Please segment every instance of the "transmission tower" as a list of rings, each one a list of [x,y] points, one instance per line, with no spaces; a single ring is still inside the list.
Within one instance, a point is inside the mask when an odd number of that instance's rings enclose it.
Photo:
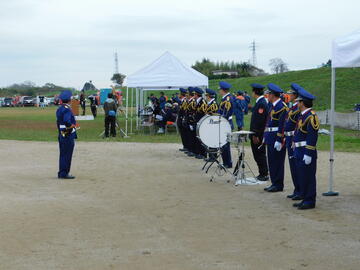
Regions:
[[[113,74],[119,74],[118,59],[118,55],[116,51],[114,55],[115,59],[115,73]]]
[[[250,44],[252,45],[248,48],[250,48],[252,52],[252,62],[251,64],[256,67],[257,67],[257,59],[256,52],[257,46],[255,40]]]

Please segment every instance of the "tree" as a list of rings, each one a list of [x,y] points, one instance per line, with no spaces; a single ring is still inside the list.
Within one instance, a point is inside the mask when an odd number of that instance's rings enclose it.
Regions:
[[[274,58],[272,59],[271,59],[269,64],[273,73],[277,74],[282,73],[289,71],[288,65],[280,58]]]
[[[116,84],[120,86],[122,86],[124,80],[126,76],[120,73],[116,73],[112,75],[111,81],[112,81]]]

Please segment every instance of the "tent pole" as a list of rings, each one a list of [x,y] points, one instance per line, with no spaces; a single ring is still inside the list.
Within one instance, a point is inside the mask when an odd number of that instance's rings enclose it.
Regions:
[[[330,137],[330,162],[329,183],[329,191],[325,193],[323,193],[323,196],[338,196],[339,194],[338,192],[334,192],[333,189],[334,168],[334,142],[335,112],[335,101],[336,81],[336,69],[332,67],[331,82],[331,109],[330,120],[331,124]]]
[[[133,108],[134,110],[133,105],[134,101],[133,96],[133,92],[134,88],[131,88],[131,105],[130,109],[131,107],[130,116],[130,134],[133,134]]]
[[[136,128],[138,131],[139,127],[139,102],[138,98],[139,98],[138,88],[135,89],[136,92],[135,96],[136,94]]]
[[[125,119],[126,117],[125,122],[125,137],[128,137],[128,86],[126,89],[126,104]]]

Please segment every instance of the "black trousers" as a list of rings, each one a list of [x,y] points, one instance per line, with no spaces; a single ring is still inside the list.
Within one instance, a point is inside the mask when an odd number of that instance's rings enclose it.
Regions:
[[[91,106],[91,110],[94,117],[95,119],[97,115],[97,107],[95,106]]]
[[[115,129],[116,121],[116,117],[114,116],[106,116],[105,119],[105,137],[109,137],[109,129],[110,131],[111,136],[115,137],[116,135],[116,127]]]
[[[268,167],[266,153],[266,147],[264,144],[259,150],[258,148],[260,147],[261,143],[259,144],[254,144],[251,136],[251,146],[254,159],[256,161],[258,168],[260,176],[268,176]],[[260,142],[262,141],[262,137],[260,137]]]
[[[177,123],[177,127],[180,134],[181,139],[183,146],[183,148],[188,149],[187,147],[186,140],[186,133],[185,129],[182,124],[182,119],[179,117],[178,116]]]

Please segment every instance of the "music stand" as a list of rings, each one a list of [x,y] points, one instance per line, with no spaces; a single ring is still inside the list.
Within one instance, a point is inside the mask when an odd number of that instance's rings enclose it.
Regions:
[[[259,183],[249,165],[245,159],[245,142],[246,142],[249,135],[253,134],[253,132],[247,131],[241,131],[237,132],[234,132],[231,134],[237,136],[237,138],[238,160],[233,173],[235,186],[242,185],[254,185],[259,184]],[[250,173],[253,177],[251,178],[245,176]]]

